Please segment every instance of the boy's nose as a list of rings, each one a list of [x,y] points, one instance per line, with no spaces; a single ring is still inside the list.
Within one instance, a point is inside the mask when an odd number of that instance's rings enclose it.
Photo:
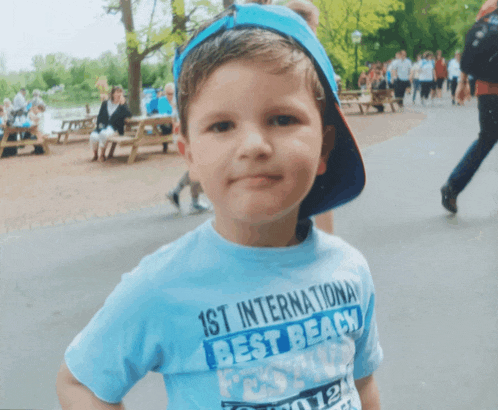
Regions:
[[[261,129],[257,128],[249,128],[245,130],[241,130],[241,143],[239,149],[239,154],[243,157],[260,158],[265,157],[271,155],[273,149],[270,142]]]

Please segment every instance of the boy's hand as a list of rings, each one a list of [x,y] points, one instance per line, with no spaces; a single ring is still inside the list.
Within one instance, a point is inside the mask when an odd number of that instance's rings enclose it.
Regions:
[[[375,380],[373,374],[361,379],[355,380],[355,385],[360,397],[362,410],[380,410],[380,398],[378,388]]]
[[[72,374],[65,363],[64,361],[59,370],[56,383],[57,393],[61,406],[63,410],[125,410],[123,403],[113,404],[107,403],[100,400],[86,387],[80,383]]]

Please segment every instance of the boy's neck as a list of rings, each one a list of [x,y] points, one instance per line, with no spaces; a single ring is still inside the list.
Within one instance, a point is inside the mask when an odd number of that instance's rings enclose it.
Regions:
[[[291,214],[273,222],[256,224],[231,219],[227,220],[225,219],[215,218],[214,227],[217,232],[226,239],[230,241],[241,245],[255,247],[284,247],[296,245],[300,242],[296,235],[297,218],[297,214]]]

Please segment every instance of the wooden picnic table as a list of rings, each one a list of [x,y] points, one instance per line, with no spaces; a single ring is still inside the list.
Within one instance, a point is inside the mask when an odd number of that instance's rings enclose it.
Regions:
[[[359,107],[361,114],[366,114],[370,107],[389,104],[392,112],[395,112],[394,104],[396,103],[400,105],[401,98],[394,98],[394,90],[390,89],[385,90],[373,90],[362,93],[360,89],[357,93],[350,92],[345,95],[341,92],[340,101],[341,106],[349,106],[356,105]]]
[[[57,136],[57,143],[60,143],[61,138],[64,137],[63,144],[66,144],[70,135],[83,135],[90,134],[96,127],[96,122],[97,116],[87,116],[86,118],[80,119],[75,119],[63,120],[62,125],[60,130],[51,132]]]
[[[30,145],[39,145],[43,146],[45,155],[48,155],[50,152],[48,141],[46,139],[42,140],[37,139],[37,126],[35,125],[28,127],[14,126],[10,126],[3,124],[0,125],[4,131],[3,136],[0,141],[0,158],[2,155],[5,147],[20,147]],[[14,141],[8,141],[8,136],[12,134],[22,134],[28,132],[36,139],[22,139]]]
[[[156,145],[173,142],[173,134],[162,135],[161,125],[168,125],[172,124],[175,117],[170,115],[166,116],[151,116],[153,117],[140,116],[132,117],[125,120],[125,135],[121,136],[117,135],[111,137],[107,140],[112,144],[107,158],[112,158],[117,145],[124,146],[132,146],[130,155],[128,159],[128,165],[134,162],[140,146],[152,145]]]

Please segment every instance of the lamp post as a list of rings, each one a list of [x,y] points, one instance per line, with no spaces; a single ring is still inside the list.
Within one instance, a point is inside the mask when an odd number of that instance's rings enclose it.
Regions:
[[[361,42],[362,34],[360,31],[356,30],[351,34],[352,37],[352,41],[355,46],[355,62],[354,81],[354,85],[355,89],[357,87],[358,79],[358,46]]]

